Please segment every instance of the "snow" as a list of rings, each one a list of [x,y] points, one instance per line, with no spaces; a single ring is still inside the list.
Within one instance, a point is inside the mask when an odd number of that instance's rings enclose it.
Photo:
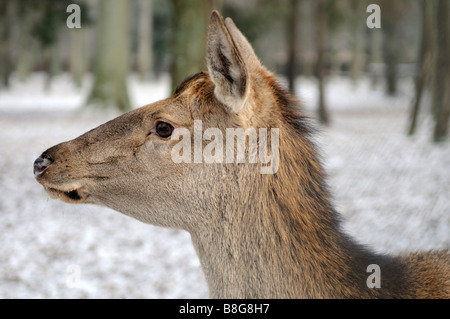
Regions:
[[[67,75],[58,76],[46,89],[44,74],[35,74],[23,83],[13,80],[9,90],[0,90],[0,270],[0,298],[208,298],[207,286],[198,260],[187,232],[147,225],[108,209],[90,205],[71,205],[50,199],[33,178],[32,163],[39,154],[50,146],[75,137],[116,116],[116,112],[102,113],[79,108],[86,97],[90,83],[88,78],[82,88],[76,89]],[[332,124],[326,128],[321,128],[316,140],[321,150],[336,208],[345,220],[344,229],[361,242],[381,252],[397,253],[408,251],[450,247],[450,143],[438,145],[430,143],[431,121],[426,112],[422,115],[418,134],[411,138],[405,136],[408,109],[412,87],[410,82],[403,80],[400,95],[395,98],[385,97],[381,88],[372,89],[368,80],[355,85],[343,78],[332,78],[328,83],[327,99],[331,113]],[[169,90],[168,77],[142,83],[132,76],[129,81],[133,104],[139,106],[167,97]],[[307,112],[313,115],[316,99],[315,82],[308,79],[299,79],[297,92]]]

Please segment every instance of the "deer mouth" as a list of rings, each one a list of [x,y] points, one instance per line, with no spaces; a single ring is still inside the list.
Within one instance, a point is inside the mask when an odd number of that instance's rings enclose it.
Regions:
[[[52,187],[45,187],[44,185],[44,187],[46,191],[52,198],[61,200],[68,203],[80,203],[85,201],[87,197],[81,190],[81,188],[74,189],[69,191],[57,189]]]

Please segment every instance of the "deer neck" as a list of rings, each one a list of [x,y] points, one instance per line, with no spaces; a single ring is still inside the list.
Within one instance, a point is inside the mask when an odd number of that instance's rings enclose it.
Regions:
[[[339,231],[338,218],[329,201],[327,192],[321,180],[320,164],[305,161],[303,168],[297,171],[304,173],[292,175],[297,169],[291,172],[282,167],[276,176],[255,176],[247,191],[242,182],[238,187],[239,193],[230,197],[233,201],[216,203],[217,211],[209,213],[219,216],[212,225],[190,231],[194,245],[201,262],[210,290],[211,297],[226,298],[279,298],[328,297],[326,287],[335,285],[335,282],[327,282],[327,278],[338,282],[343,281],[341,272],[347,272],[345,258],[349,258],[349,254],[345,247],[348,243],[347,237]],[[363,275],[367,276],[364,270]]]
[[[339,216],[332,206],[322,173],[322,169],[313,153],[313,149],[303,148],[303,157],[292,161],[287,158],[280,158],[280,169],[276,175],[260,175],[237,179],[233,192],[221,188],[213,198],[222,198],[209,207],[216,207],[216,211],[209,211],[208,215],[217,216],[214,222],[205,227],[189,230],[208,283],[211,297],[216,298],[352,298],[394,296],[408,284],[404,279],[402,265],[399,260],[374,254],[353,241],[340,229]],[[370,289],[367,285],[368,265],[376,264],[383,268],[383,290]],[[282,157],[289,153],[281,150]],[[309,145],[304,140],[301,145]]]
[[[209,286],[211,297],[216,298],[260,298],[267,297],[271,298],[308,297],[310,289],[308,279],[311,271],[316,270],[314,266],[323,256],[313,256],[325,248],[320,247],[333,245],[329,243],[325,243],[323,238],[306,239],[301,236],[292,236],[289,224],[294,225],[287,220],[282,221],[273,216],[283,213],[281,208],[269,211],[249,205],[246,211],[235,209],[234,213],[239,214],[241,220],[225,220],[207,233],[198,234],[195,232],[191,232],[192,239],[202,265]],[[296,287],[298,291],[293,291],[291,287]]]

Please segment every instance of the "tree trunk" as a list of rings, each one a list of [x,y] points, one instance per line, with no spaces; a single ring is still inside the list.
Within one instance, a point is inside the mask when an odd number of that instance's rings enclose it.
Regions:
[[[141,82],[148,78],[153,69],[153,51],[152,47],[153,41],[153,0],[140,0],[138,6],[139,4],[138,38],[137,61],[137,68]]]
[[[353,34],[352,53],[352,59],[350,67],[350,72],[352,81],[355,85],[359,79],[364,71],[366,63],[365,52],[364,53],[366,37],[365,31],[366,29],[365,20],[365,16],[360,13],[365,11],[364,2],[358,1],[353,4],[355,7],[355,12],[352,13],[352,30]]]
[[[0,8],[3,12],[0,13],[0,75],[1,77],[0,82],[0,86],[8,87],[12,70],[13,59],[12,56],[12,48],[13,40],[11,34],[13,30],[16,10],[16,5],[15,1],[7,1],[0,4]]]
[[[398,76],[397,67],[399,55],[399,50],[396,21],[394,21],[387,19],[384,23],[383,29],[384,33],[383,40],[384,38],[384,55],[385,67],[386,87],[386,91],[388,95],[393,96],[397,94],[397,80]]]
[[[205,57],[205,53],[207,26],[208,18],[210,13],[211,1],[199,0],[172,0],[173,10],[173,30],[171,48],[172,56],[171,69],[172,92],[185,78],[206,68]]]
[[[379,29],[372,29],[370,32],[370,63],[372,64],[372,68],[370,69],[371,83],[371,87],[375,88],[379,82],[382,74],[380,71],[378,66],[382,65],[383,59],[383,31]]]
[[[99,7],[98,25],[95,57],[94,74],[94,82],[93,87],[87,102],[88,105],[92,104],[102,107],[114,107],[124,111],[131,109],[126,80],[129,68],[128,62],[129,36],[129,24],[130,2],[121,0],[100,0]]]
[[[18,45],[18,51],[16,69],[17,79],[20,81],[25,81],[32,72],[35,65],[37,58],[35,53],[40,51],[39,44],[31,34],[33,23],[33,13],[32,9],[27,7],[23,9],[22,18],[20,24],[21,28],[20,30],[20,34],[17,41]]]
[[[317,25],[316,20],[316,3],[312,1],[300,1],[299,5],[300,9],[298,13],[300,21],[298,21],[299,27],[299,46],[298,48],[300,52],[299,59],[299,68],[302,76],[310,78],[315,76],[316,56],[316,48],[314,44],[316,39],[316,29]]]
[[[87,58],[86,53],[85,55],[86,49],[85,43],[86,31],[82,28],[77,29],[75,28],[69,30],[70,38],[70,55],[69,59],[70,67],[70,72],[76,86],[81,87],[84,74],[85,74],[87,66],[86,62]]]
[[[448,125],[450,114],[450,46],[450,2],[447,0],[438,0],[436,20],[437,26],[437,38],[435,72],[435,76],[433,98],[433,108],[435,120],[434,137],[433,136],[435,142],[440,142],[447,139],[448,131]]]
[[[317,20],[317,75],[319,95],[318,108],[318,114],[320,122],[325,125],[329,124],[329,117],[327,109],[325,103],[325,75],[326,69],[325,60],[326,38],[327,25],[326,12],[326,0],[317,0],[316,6]]]
[[[289,0],[289,13],[287,25],[288,45],[288,55],[287,68],[286,72],[288,80],[288,86],[291,92],[295,94],[295,81],[297,74],[297,54],[298,42],[297,22],[299,19],[298,10],[298,6],[299,0]]]
[[[426,85],[426,81],[429,74],[429,64],[431,56],[433,28],[431,27],[432,17],[431,1],[421,0],[422,18],[422,28],[421,41],[417,66],[417,72],[415,80],[415,94],[413,102],[411,106],[409,132],[408,130],[408,135],[412,135],[416,132],[417,120],[420,109],[420,105],[423,91]]]
[[[47,60],[46,65],[48,65],[47,74],[45,85],[45,89],[48,90],[50,89],[51,82],[55,76],[59,75],[62,69],[62,65],[60,47],[60,42],[58,38],[59,32],[55,31],[58,35],[56,36],[56,40],[48,46],[44,48],[44,52],[46,60]]]

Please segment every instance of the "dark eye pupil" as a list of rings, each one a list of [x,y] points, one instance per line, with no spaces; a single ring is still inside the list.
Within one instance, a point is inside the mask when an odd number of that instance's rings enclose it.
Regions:
[[[158,122],[156,125],[156,131],[158,135],[165,138],[171,136],[172,133],[174,128],[173,127],[173,126],[165,122]]]

